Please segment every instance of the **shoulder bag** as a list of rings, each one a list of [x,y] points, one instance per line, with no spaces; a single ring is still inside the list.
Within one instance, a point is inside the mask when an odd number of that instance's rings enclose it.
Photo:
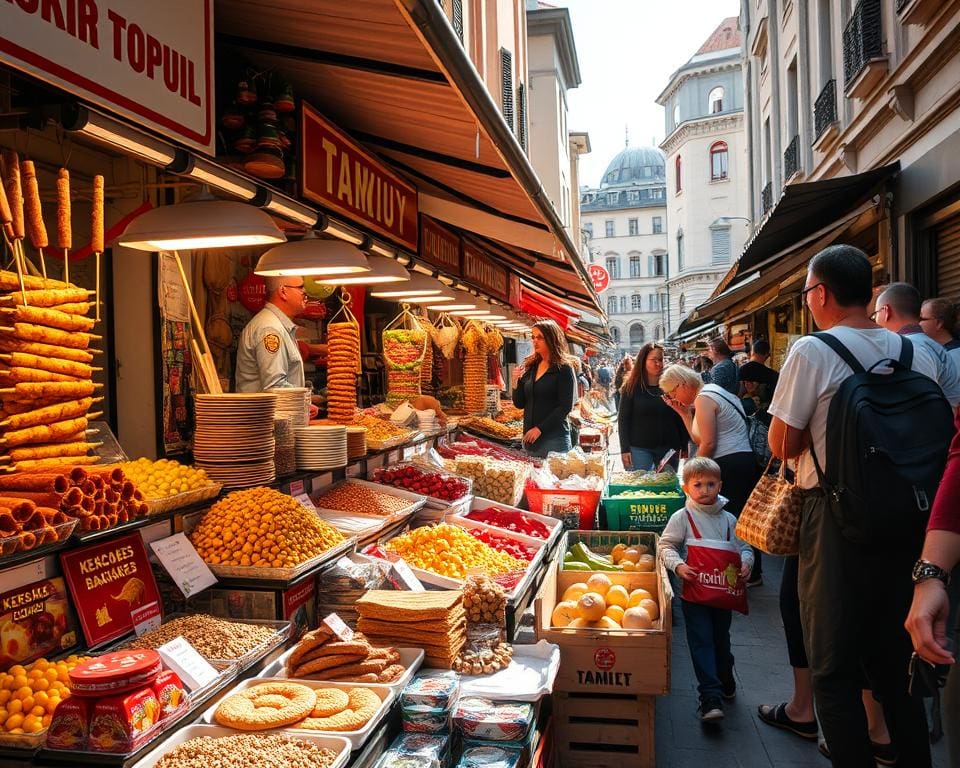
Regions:
[[[757,549],[773,555],[786,556],[799,554],[799,533],[803,502],[802,491],[796,484],[796,480],[791,481],[786,478],[787,460],[782,461],[777,474],[768,474],[773,459],[772,455],[766,470],[757,483],[740,514],[735,532],[739,538]],[[784,434],[784,449],[787,441]]]

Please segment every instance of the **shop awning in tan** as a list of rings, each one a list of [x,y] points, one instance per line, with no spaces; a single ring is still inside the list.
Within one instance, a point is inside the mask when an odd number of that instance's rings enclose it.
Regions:
[[[421,210],[440,220],[530,254],[564,275],[563,288],[574,298],[596,310],[600,305],[577,249],[545,193],[527,157],[494,103],[437,0],[216,0],[217,48],[228,49],[260,69],[276,68],[300,96],[418,186]]]

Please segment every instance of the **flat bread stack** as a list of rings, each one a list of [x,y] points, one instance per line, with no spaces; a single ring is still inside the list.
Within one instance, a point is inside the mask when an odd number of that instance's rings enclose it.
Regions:
[[[400,663],[400,654],[394,647],[375,647],[361,634],[357,633],[348,641],[339,640],[328,627],[322,626],[304,635],[287,660],[285,668],[286,677],[293,679],[307,679],[342,682],[391,683],[396,681],[407,671]]]
[[[425,666],[449,669],[466,643],[466,615],[461,591],[402,592],[398,591],[372,590],[356,602],[359,618],[357,627],[372,643],[421,647],[425,650]]]

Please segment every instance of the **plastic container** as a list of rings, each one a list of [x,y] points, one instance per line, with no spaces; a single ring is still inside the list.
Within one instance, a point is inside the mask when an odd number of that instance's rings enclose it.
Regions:
[[[151,685],[163,669],[160,655],[155,650],[124,650],[93,658],[74,667],[69,673],[70,682],[73,694],[82,697],[114,695]]]
[[[528,482],[525,488],[527,501],[531,512],[544,515],[562,520],[565,528],[569,530],[591,530],[595,528],[595,519],[601,496],[601,491],[590,490],[542,489]]]
[[[562,534],[563,530],[562,521],[555,518],[495,502],[481,497],[474,497],[469,508],[455,513],[459,516],[488,527],[496,531],[506,531],[528,543],[540,543],[545,544],[551,549]],[[514,517],[518,520],[523,516],[543,524],[549,531],[548,536],[544,539],[517,532],[493,523],[473,519],[469,515],[476,511],[486,510],[491,508],[501,513],[507,518]]]

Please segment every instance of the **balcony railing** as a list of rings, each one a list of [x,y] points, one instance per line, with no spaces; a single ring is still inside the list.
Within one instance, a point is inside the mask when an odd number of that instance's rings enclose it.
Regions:
[[[826,84],[816,100],[814,108],[814,121],[816,138],[818,139],[831,125],[837,121],[836,81],[832,78]]]
[[[773,182],[768,182],[761,192],[761,201],[763,214],[769,212],[773,205]]]
[[[849,89],[850,86],[863,71],[871,60],[883,57],[883,37],[881,7],[881,0],[860,0],[844,30],[843,37],[843,55],[845,88]]]
[[[795,135],[784,153],[784,178],[788,180],[800,169],[799,135]]]

